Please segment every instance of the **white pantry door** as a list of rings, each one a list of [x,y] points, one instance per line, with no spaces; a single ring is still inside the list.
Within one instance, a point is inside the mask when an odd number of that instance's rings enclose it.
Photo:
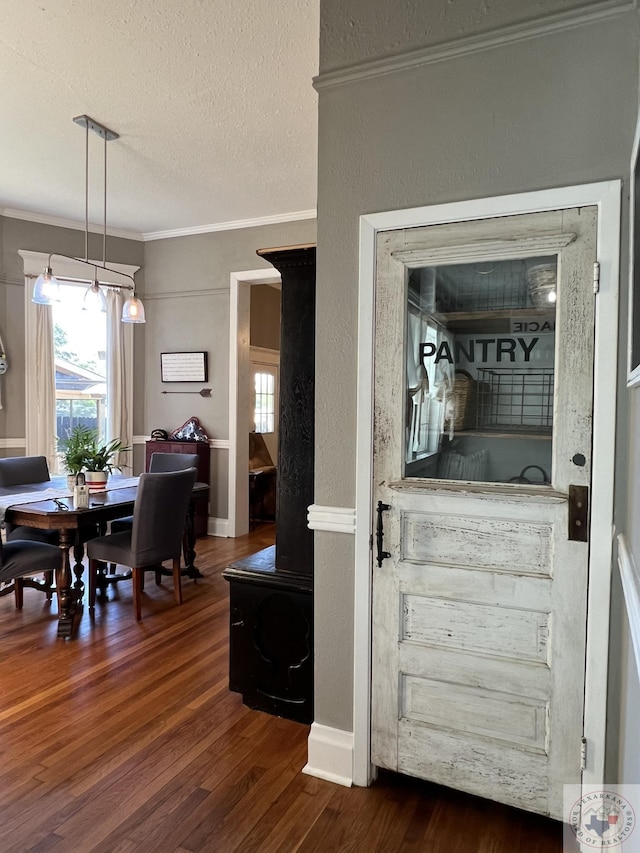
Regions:
[[[588,554],[586,505],[591,476],[594,318],[597,209],[589,207],[383,232],[377,242],[374,432],[374,512],[382,524],[373,546],[372,763],[539,813],[562,819],[562,785],[580,783],[583,722]]]

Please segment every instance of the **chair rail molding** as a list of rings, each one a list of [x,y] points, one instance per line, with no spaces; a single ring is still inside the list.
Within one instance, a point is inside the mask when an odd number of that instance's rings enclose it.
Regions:
[[[0,438],[0,449],[23,448],[23,450],[26,446],[26,438],[22,437],[23,438]]]
[[[325,506],[313,504],[308,507],[308,525],[309,529],[314,530],[345,533],[355,535],[356,529],[356,513],[355,508]]]
[[[162,293],[148,294],[144,294],[145,302],[152,301],[156,301],[172,299],[179,299],[195,297],[204,297],[221,295],[228,296],[229,292],[229,287],[222,287],[218,288],[210,288],[186,291],[169,291]]]
[[[230,445],[229,439],[217,439],[211,438],[207,440],[211,449],[221,450],[228,449]],[[133,439],[133,445],[144,445],[147,441],[151,440],[151,437],[147,435],[135,435]]]

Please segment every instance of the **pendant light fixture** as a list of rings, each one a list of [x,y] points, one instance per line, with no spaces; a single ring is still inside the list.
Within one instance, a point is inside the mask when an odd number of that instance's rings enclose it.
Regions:
[[[51,267],[47,265],[35,281],[32,299],[33,303],[51,305],[53,302],[60,301],[60,294],[59,283],[53,274]]]
[[[144,307],[140,299],[137,298],[133,292],[128,297],[123,305],[122,318],[122,322],[129,323],[146,323]]]
[[[94,313],[99,312],[106,312],[107,308],[106,299],[105,295],[99,284],[97,270],[94,266],[94,281],[87,289],[84,296],[82,310]]]
[[[133,276],[106,266],[107,176],[107,142],[120,138],[118,134],[86,115],[75,116],[73,121],[85,128],[85,251],[83,259],[56,253],[50,253],[47,265],[35,281],[32,297],[34,303],[49,305],[60,300],[59,281],[77,281],[77,279],[62,278],[57,279],[53,273],[51,264],[52,258],[58,257],[88,266],[93,266],[94,272],[93,280],[86,290],[83,303],[83,309],[90,310],[106,311],[106,298],[98,276],[98,269],[102,269],[130,280],[130,284],[117,284],[109,282],[107,287],[125,290],[129,292],[124,304],[121,319],[123,323],[145,323],[144,307],[140,299],[135,296],[135,282]],[[89,131],[94,132],[104,140],[103,234],[102,263],[99,265],[88,259],[88,241],[89,225],[88,218],[89,196]]]

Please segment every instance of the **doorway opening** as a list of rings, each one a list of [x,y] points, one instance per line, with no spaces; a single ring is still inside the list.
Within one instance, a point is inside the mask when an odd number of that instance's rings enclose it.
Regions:
[[[251,390],[251,288],[260,285],[280,286],[281,276],[274,270],[260,269],[231,273],[230,284],[229,412],[229,471],[228,494],[228,537],[237,537],[249,532],[249,483],[248,470],[249,448],[249,434],[254,427],[254,415]]]

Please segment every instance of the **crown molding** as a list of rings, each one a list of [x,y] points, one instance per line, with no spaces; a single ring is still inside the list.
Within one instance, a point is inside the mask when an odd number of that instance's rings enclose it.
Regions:
[[[17,219],[51,226],[76,230],[84,231],[85,227],[84,223],[74,220],[34,213],[17,209],[7,208],[0,208],[0,214],[9,218]],[[143,236],[141,233],[120,229],[107,228],[107,232],[108,236],[139,241],[143,241]],[[92,233],[102,234],[103,230],[102,226],[89,224],[88,230]]]
[[[119,229],[107,228],[108,236],[145,242],[170,238],[257,227],[265,225],[277,224],[317,218],[317,213],[315,209],[241,220],[237,220],[191,227],[143,233]],[[85,231],[84,223],[74,220],[40,214],[9,208],[0,208],[0,214],[7,217],[51,226]],[[102,226],[89,224],[89,232],[103,234]]]
[[[187,236],[230,230],[235,230],[274,224],[280,224],[289,222],[316,218],[318,212],[314,209],[301,211],[284,214],[280,214],[249,219],[230,221],[186,228],[152,232],[146,232],[142,234],[142,240],[147,241],[165,239],[176,237]]]
[[[491,32],[448,41],[437,45],[418,49],[407,53],[369,61],[319,74],[312,80],[316,91],[373,78],[395,72],[413,69],[426,65],[456,58],[572,29],[604,20],[635,10],[637,6],[636,0],[602,0],[591,5],[587,8],[569,10],[539,19],[506,26]]]

